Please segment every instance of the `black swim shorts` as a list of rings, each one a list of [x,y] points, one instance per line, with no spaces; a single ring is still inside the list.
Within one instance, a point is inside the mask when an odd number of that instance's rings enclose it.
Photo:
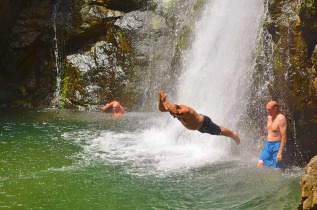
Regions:
[[[222,132],[221,128],[219,126],[212,122],[212,121],[208,116],[202,115],[204,118],[204,120],[203,125],[197,130],[200,131],[202,133],[208,133],[212,135],[220,135]]]

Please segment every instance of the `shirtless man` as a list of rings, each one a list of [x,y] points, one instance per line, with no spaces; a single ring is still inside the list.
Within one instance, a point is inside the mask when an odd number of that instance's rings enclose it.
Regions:
[[[273,163],[274,168],[283,168],[282,161],[282,152],[286,142],[286,132],[287,128],[286,119],[283,114],[279,113],[278,106],[277,102],[271,100],[266,107],[268,115],[267,130],[268,134],[266,143],[259,160],[257,166],[261,167],[265,165],[270,167]]]
[[[210,118],[206,116],[198,114],[195,110],[187,106],[183,105],[172,105],[166,100],[166,96],[163,91],[158,92],[159,104],[159,110],[162,112],[170,112],[170,114],[179,120],[187,129],[192,130],[197,130],[201,132],[202,133],[208,133],[212,135],[221,135],[232,138],[238,145],[240,144],[240,140],[237,133],[235,133],[226,128],[219,126],[212,122]]]
[[[120,104],[120,103],[116,101],[113,101],[111,102],[105,106],[104,105],[102,109],[105,111],[109,108],[112,107],[113,109],[114,114],[113,115],[114,117],[118,117],[123,115],[124,113],[124,109]]]

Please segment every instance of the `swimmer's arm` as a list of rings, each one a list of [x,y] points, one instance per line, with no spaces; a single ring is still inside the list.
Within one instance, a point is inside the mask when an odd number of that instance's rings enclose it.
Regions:
[[[162,112],[167,112],[169,111],[165,104],[164,105],[164,101],[166,101],[166,94],[165,96],[163,91],[160,91],[158,95],[159,100],[159,104],[158,107],[159,105],[159,110]]]
[[[105,106],[104,105],[102,109],[105,111],[111,107],[113,106],[113,104],[117,101],[113,101],[111,102]]]
[[[278,151],[277,157],[275,158],[277,158],[277,162],[283,161],[282,160],[282,152],[286,142],[287,131],[287,127],[286,118],[284,117],[280,119],[279,128],[280,126],[281,138],[282,136],[280,147]]]
[[[160,100],[159,103],[159,110],[162,112],[168,112],[169,111],[167,107],[166,106],[163,101]]]

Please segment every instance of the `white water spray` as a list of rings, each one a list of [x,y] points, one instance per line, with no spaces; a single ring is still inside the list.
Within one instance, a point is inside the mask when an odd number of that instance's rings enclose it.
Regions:
[[[264,6],[263,2],[246,0],[237,1],[227,0],[211,0],[207,4],[201,20],[196,24],[195,28],[194,41],[184,60],[183,65],[184,66],[178,89],[178,98],[167,98],[172,103],[183,104],[194,108],[197,112],[208,116],[217,124],[230,129],[239,133],[236,129],[236,125],[242,113],[243,106],[245,106],[247,98],[244,98],[251,75],[254,63],[254,58],[253,54],[256,47],[256,42],[260,27],[260,22],[263,14]],[[231,139],[220,136],[214,136],[207,134],[202,134],[196,131],[189,131],[182,127],[180,123],[175,119],[170,118],[165,127],[152,130],[150,135],[145,139],[145,142],[152,142],[148,149],[150,151],[157,151],[157,148],[161,148],[160,154],[166,158],[162,160],[164,167],[184,167],[197,166],[216,161],[230,159],[231,153],[231,146],[238,147]],[[159,143],[155,147],[151,149],[153,142]],[[172,158],[168,159],[166,154]],[[162,148],[167,148],[162,152]],[[162,131],[164,136],[161,135]]]
[[[186,58],[183,65],[185,67],[180,81],[179,94],[179,102],[192,107],[198,112],[209,116],[214,122],[237,132],[236,125],[242,113],[243,107],[246,103],[245,93],[250,79],[254,63],[254,58],[253,54],[256,47],[257,36],[260,29],[260,23],[263,13],[263,9],[264,5],[262,1],[256,1],[244,0],[240,1],[222,0],[215,0],[209,2],[202,18],[196,25],[195,39],[191,49]],[[230,142],[222,138],[212,137],[220,141],[213,141],[216,145]],[[224,146],[224,154],[229,151]]]
[[[167,98],[171,103],[184,104],[193,108],[199,113],[209,116],[214,122],[237,132],[235,126],[242,112],[241,107],[246,103],[243,98],[254,63],[253,53],[255,49],[257,36],[260,28],[260,23],[263,12],[263,5],[262,1],[242,0],[238,1],[226,0],[210,0],[207,4],[201,20],[195,25],[195,39],[189,52],[186,56],[183,63],[183,70],[178,89],[178,98]],[[173,118],[167,113],[160,113],[158,118],[148,119],[154,126],[143,131],[124,133],[116,143],[111,143],[117,136],[110,132],[104,132],[100,138],[93,138],[94,147],[88,144],[86,150],[99,155],[109,162],[116,160],[132,161],[135,168],[141,168],[142,173],[156,173],[160,171],[172,171],[198,167],[215,162],[232,160],[230,147],[240,148],[229,138],[203,134],[197,131],[190,131],[183,127],[179,121]],[[102,154],[112,154],[111,158]],[[112,145],[104,145],[106,141]]]
[[[239,101],[244,92],[253,67],[254,60],[253,55],[256,45],[256,41],[260,26],[260,22],[263,11],[263,3],[260,1],[240,0],[242,1],[220,0],[215,0],[210,2],[208,8],[196,27],[195,39],[192,48],[184,62],[184,70],[179,89],[179,102],[195,107],[201,112],[211,116],[211,118],[220,123],[230,124],[234,125],[238,119],[239,115],[237,108],[244,101]],[[233,116],[227,116],[233,109],[236,114]]]

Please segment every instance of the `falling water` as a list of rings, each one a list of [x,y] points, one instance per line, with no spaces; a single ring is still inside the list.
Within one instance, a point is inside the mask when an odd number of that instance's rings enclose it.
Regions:
[[[241,1],[220,0],[211,1],[202,18],[196,27],[196,36],[192,48],[184,62],[184,70],[179,89],[179,98],[180,102],[195,107],[201,112],[211,116],[216,122],[234,126],[239,118],[239,107],[244,103],[242,97],[247,85],[247,79],[252,71],[254,58],[253,53],[256,46],[256,41],[263,9],[263,3],[260,1],[249,1],[245,0]]]
[[[200,113],[209,116],[216,123],[240,133],[235,127],[241,116],[243,108],[247,103],[245,95],[254,64],[254,53],[256,46],[256,42],[260,29],[260,23],[263,13],[263,9],[264,5],[262,1],[247,1],[214,0],[208,2],[202,18],[195,26],[195,39],[183,63],[184,68],[179,84],[179,95],[177,103],[188,105]],[[209,140],[213,138],[211,148],[220,148],[225,155],[230,149],[230,141],[226,140],[222,137],[208,136]],[[196,133],[194,139],[208,138]]]
[[[61,67],[61,62],[59,52],[58,40],[57,23],[56,25],[58,7],[58,3],[54,5],[53,15],[52,16],[54,33],[53,44],[53,50],[55,62],[56,78],[56,87],[54,95],[54,99],[52,100],[52,104],[55,108],[56,107],[59,105],[60,97],[61,81],[60,71]]]
[[[210,116],[212,120],[218,124],[238,132],[236,125],[242,113],[241,108],[248,102],[244,96],[254,64],[254,52],[260,28],[260,23],[263,13],[263,2],[246,0],[235,2],[228,0],[214,0],[208,2],[202,18],[195,26],[195,38],[191,48],[185,58],[183,64],[184,68],[179,82],[178,93],[178,98],[172,98],[169,92],[166,92],[168,102],[187,105],[193,108],[199,113]],[[178,120],[173,118],[167,113],[161,113],[162,118],[153,119],[156,125],[149,129],[145,129],[134,138],[138,140],[133,148],[133,156],[144,156],[155,161],[155,171],[172,171],[180,169],[196,167],[215,162],[237,158],[232,153],[232,147],[236,148],[241,146],[236,146],[231,139],[219,136],[215,136],[185,129]]]

